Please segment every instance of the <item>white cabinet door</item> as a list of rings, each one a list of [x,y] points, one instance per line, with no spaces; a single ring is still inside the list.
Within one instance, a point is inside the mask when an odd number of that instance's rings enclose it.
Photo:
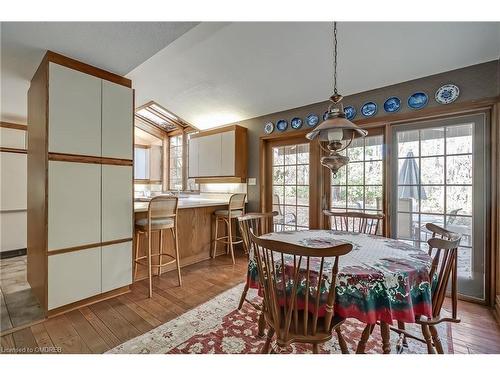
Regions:
[[[189,140],[188,164],[188,177],[198,177],[199,175],[199,138],[193,138]]]
[[[149,170],[150,172],[149,163],[150,155],[149,153],[150,149],[137,147],[134,150],[134,179],[149,179]]]
[[[101,247],[81,250],[53,255],[48,257],[48,310],[52,309],[96,295],[101,293]]]
[[[125,242],[102,247],[102,293],[128,285],[132,284],[132,241],[128,242]]]
[[[235,176],[235,130],[221,133],[221,176]]]
[[[0,128],[0,147],[4,147],[20,149],[26,149],[26,138],[27,132],[23,130],[18,129],[4,128]]]
[[[0,180],[1,184],[0,189],[0,210],[12,210],[27,209],[27,155],[7,152],[2,152],[0,155]]]
[[[133,196],[132,166],[102,165],[102,242],[130,238],[132,238]]]
[[[27,249],[27,211],[15,211],[13,212],[0,212],[0,252],[11,250]]]
[[[49,161],[48,180],[48,251],[101,242],[101,165],[93,164],[55,161]]]
[[[132,160],[133,136],[133,93],[132,89],[127,87],[104,80],[102,80],[102,157],[126,159]]]
[[[49,148],[49,152],[64,153],[82,155],[101,156],[101,79],[49,62]]]
[[[202,137],[199,138],[199,177],[205,177],[220,176],[221,164],[221,133],[211,135]]]

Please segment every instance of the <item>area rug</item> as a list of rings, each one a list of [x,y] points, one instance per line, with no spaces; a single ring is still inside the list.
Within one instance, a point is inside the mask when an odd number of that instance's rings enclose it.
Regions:
[[[258,311],[246,302],[241,311],[237,310],[238,304],[244,284],[240,284],[205,303],[166,323],[155,328],[112,349],[106,353],[125,354],[245,354],[259,353],[266,340],[257,336]],[[354,319],[349,319],[342,325],[342,332],[351,353],[355,352],[359,339],[364,328],[364,324]],[[376,326],[374,331],[367,343],[365,353],[382,353],[381,344],[380,328]],[[447,324],[438,328],[445,352],[453,353],[451,334],[451,326]],[[404,353],[414,354],[427,353],[426,346],[418,341],[409,339]],[[335,334],[332,340],[320,346],[320,352],[326,354],[341,354]],[[311,353],[311,346],[297,344],[290,347],[288,353]],[[391,342],[392,352],[395,353],[395,346],[399,336],[391,331]],[[259,297],[249,295],[257,300]],[[419,327],[408,327],[412,330]]]

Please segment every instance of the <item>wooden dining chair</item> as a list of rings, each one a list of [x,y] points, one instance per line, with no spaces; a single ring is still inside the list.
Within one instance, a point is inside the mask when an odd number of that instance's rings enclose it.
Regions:
[[[301,246],[278,241],[262,239],[250,231],[250,237],[255,252],[259,273],[259,280],[263,287],[264,301],[263,305],[265,322],[268,328],[267,337],[261,353],[279,353],[289,345],[293,343],[306,343],[312,345],[313,353],[319,353],[319,344],[329,341],[334,330],[337,334],[342,353],[348,353],[347,345],[340,330],[341,324],[346,320],[334,314],[339,258],[352,250],[352,244],[344,244],[327,248],[314,248]],[[276,345],[271,345],[271,340],[276,334]],[[302,292],[303,298],[299,305],[298,297]],[[324,305],[324,315],[320,317],[320,310]]]
[[[404,323],[398,322],[398,328],[391,327],[392,330],[401,334],[397,344],[397,350],[400,352],[403,346],[403,342],[407,337],[415,339],[426,344],[429,354],[433,354],[437,351],[441,355],[444,351],[436,327],[439,323],[446,322],[459,323],[460,319],[457,316],[457,255],[461,237],[458,233],[452,232],[431,223],[427,223],[425,228],[434,234],[432,238],[428,240],[429,248],[428,254],[432,257],[432,263],[429,273],[429,277],[433,285],[431,290],[432,296],[432,318],[429,319],[423,316],[417,317],[416,324],[420,325],[423,335],[423,339],[408,332],[405,328]],[[451,297],[452,307],[451,316],[442,314],[442,307],[451,277]]]
[[[384,219],[385,215],[381,213],[374,214],[370,214],[359,212],[338,212],[324,209],[323,212],[325,215],[330,217],[331,223],[331,227],[333,230],[354,232],[374,235],[379,234],[379,229],[381,229],[381,221]]]
[[[274,211],[273,212],[263,213],[248,213],[244,216],[238,217],[239,225],[245,251],[248,255],[249,262],[256,262],[254,252],[250,238],[250,229],[258,236],[263,234],[269,232],[268,228],[272,228],[274,224],[271,219],[278,215],[278,212]],[[262,312],[262,305],[255,303],[247,298],[247,294],[249,289],[251,277],[249,268],[245,284],[238,307],[238,311],[241,309],[245,301],[251,304],[256,309],[261,311],[259,317],[258,332],[259,336],[263,336],[265,325],[264,316]]]

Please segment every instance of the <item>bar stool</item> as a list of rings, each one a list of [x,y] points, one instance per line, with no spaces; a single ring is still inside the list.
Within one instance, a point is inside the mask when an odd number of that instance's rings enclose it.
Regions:
[[[177,263],[177,269],[179,286],[182,285],[179,258],[177,226],[177,218],[178,198],[170,196],[158,196],[151,199],[148,206],[148,211],[147,218],[138,219],[135,223],[136,243],[134,265],[134,279],[136,279],[137,273],[137,269],[139,264],[147,266],[148,270],[149,290],[149,297],[152,298],[152,267],[158,267],[158,276],[160,276],[162,268],[175,262]],[[163,230],[170,229],[174,243],[175,256],[163,252]],[[140,235],[145,235],[148,239],[147,255],[139,256]],[[159,232],[159,248],[158,253],[152,253],[152,232]],[[152,256],[158,256],[158,265],[152,265]],[[161,263],[165,256],[169,261]],[[141,261],[147,259],[145,263]]]
[[[230,250],[233,264],[235,264],[234,251],[233,245],[242,243],[242,239],[236,236],[233,240],[232,229],[233,229],[232,220],[244,215],[246,194],[234,194],[230,197],[228,210],[218,210],[214,212],[215,222],[215,230],[214,243],[212,253],[212,258],[215,258],[218,241],[227,244],[226,255]],[[218,238],[218,230],[219,220],[226,224],[227,235]]]

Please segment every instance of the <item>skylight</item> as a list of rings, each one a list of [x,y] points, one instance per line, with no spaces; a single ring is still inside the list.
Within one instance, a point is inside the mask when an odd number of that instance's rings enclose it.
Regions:
[[[136,111],[136,117],[144,122],[154,125],[163,129],[163,130],[170,131],[184,128],[190,125],[186,123],[186,122],[170,112],[155,102],[152,101],[140,107]]]

